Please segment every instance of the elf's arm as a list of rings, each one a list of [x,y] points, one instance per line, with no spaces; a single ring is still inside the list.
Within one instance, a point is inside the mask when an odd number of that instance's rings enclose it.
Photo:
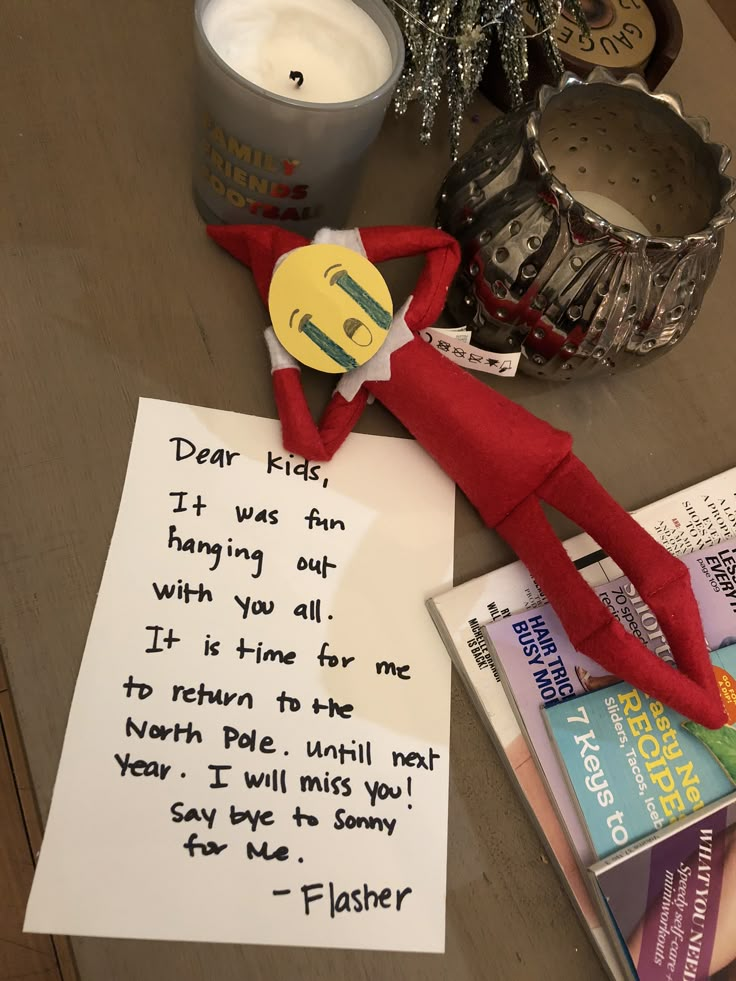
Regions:
[[[413,332],[427,326],[434,325],[444,308],[447,292],[457,270],[460,259],[460,248],[458,242],[446,233],[439,230],[420,227],[379,227],[361,228],[360,237],[365,253],[375,264],[394,258],[424,255],[424,263],[405,316],[406,323]]]
[[[282,438],[285,449],[311,460],[329,461],[356,424],[367,402],[367,393],[361,387],[351,401],[347,402],[339,392],[334,393],[323,414],[318,427],[313,420],[304,394],[299,364],[287,353],[276,337],[273,328],[269,327],[265,334],[271,360],[272,382],[277,409],[282,429]]]

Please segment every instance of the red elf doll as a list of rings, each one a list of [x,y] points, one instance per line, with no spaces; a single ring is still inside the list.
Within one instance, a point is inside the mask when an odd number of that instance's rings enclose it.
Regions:
[[[266,337],[271,357],[273,383],[285,449],[313,461],[329,461],[355,425],[370,398],[377,398],[407,429],[467,495],[489,527],[495,528],[523,561],[557,613],[574,647],[620,678],[711,729],[722,726],[726,720],[686,567],[651,537],[609,495],[572,451],[570,435],[551,427],[442,356],[419,336],[420,330],[432,326],[444,307],[446,293],[459,264],[459,246],[448,234],[430,228],[380,227],[349,231],[322,230],[313,241],[347,246],[375,263],[398,257],[424,255],[425,263],[413,295],[392,318],[384,344],[373,358],[344,372],[318,426],[312,419],[304,396],[299,367],[269,328]],[[659,621],[679,669],[664,662],[621,626],[581,576],[551,528],[539,503],[543,499],[590,534],[626,573]],[[209,236],[252,270],[262,299],[267,303],[273,272],[285,255],[310,244],[306,239],[271,225],[209,227]]]

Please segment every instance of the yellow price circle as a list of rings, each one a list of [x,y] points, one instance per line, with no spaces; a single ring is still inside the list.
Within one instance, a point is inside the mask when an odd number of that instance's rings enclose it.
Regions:
[[[376,353],[386,339],[393,315],[393,306],[390,292],[380,272],[368,259],[347,247],[327,244],[313,244],[298,249],[287,255],[274,273],[270,287],[268,304],[274,332],[285,349],[299,362],[323,372],[342,373],[362,365]]]

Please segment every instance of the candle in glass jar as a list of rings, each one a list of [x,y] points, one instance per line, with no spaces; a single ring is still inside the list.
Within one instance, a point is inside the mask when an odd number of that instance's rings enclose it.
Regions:
[[[615,226],[633,231],[643,235],[649,236],[650,232],[638,218],[617,202],[603,195],[588,191],[571,191],[572,196],[580,203],[605,219]]]
[[[353,101],[374,92],[386,82],[392,72],[392,55],[384,34],[367,12],[350,0],[248,0],[211,0],[203,15],[203,30],[214,50],[239,75],[266,90],[284,97],[312,103],[336,103]]]
[[[383,0],[195,0],[196,106],[197,123],[193,190],[197,208],[208,223],[269,222],[310,237],[322,226],[340,227],[345,224],[367,151],[378,132],[403,66],[404,46],[401,29]]]

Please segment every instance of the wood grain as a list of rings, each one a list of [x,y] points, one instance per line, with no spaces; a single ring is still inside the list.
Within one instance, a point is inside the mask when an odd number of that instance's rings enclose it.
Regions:
[[[89,0],[5,0],[3,7],[3,84],[0,88],[0,264],[0,499],[3,503],[3,534],[0,538],[0,635],[41,816],[46,817],[75,681],[121,491],[138,396],[144,395],[270,416],[274,413],[266,355],[259,335],[265,319],[249,276],[208,242],[190,197],[191,1],[141,0],[102,4]],[[72,941],[82,981],[199,981],[369,979],[385,981],[594,980],[604,972],[457,678],[453,682],[446,951],[443,956],[85,939]],[[564,388],[520,378],[504,385],[504,392],[556,425],[573,431],[578,453],[626,508],[635,507],[735,464],[736,428],[732,380],[736,335],[729,327],[736,304],[736,254],[729,238],[720,270],[690,339],[642,373]],[[448,162],[444,136],[427,149],[418,145],[416,113],[402,119],[388,118],[359,187],[352,219],[354,223],[431,223],[434,196]],[[704,0],[681,0],[686,44],[664,87],[682,92],[687,110],[710,117],[715,137],[736,146],[735,46]],[[457,510],[456,579],[460,581],[508,561],[509,553],[460,497]],[[22,909],[31,869],[29,854],[3,857],[1,871],[16,879],[14,905]],[[377,405],[364,415],[361,431],[402,435],[401,427]],[[409,291],[415,269],[412,262],[393,264],[386,273],[397,298]],[[328,395],[328,380],[312,378],[309,396],[315,409]],[[30,957],[44,957],[43,939],[23,937]],[[485,123],[494,112],[480,99],[471,109]],[[468,122],[464,139],[471,141],[481,124]],[[562,535],[574,530],[559,517],[554,525]]]
[[[24,934],[22,928],[25,905],[33,874],[34,857],[41,843],[41,828],[4,667],[0,658],[0,880],[4,885],[0,902],[0,979],[26,978],[41,981],[75,981],[77,976],[68,939]]]

